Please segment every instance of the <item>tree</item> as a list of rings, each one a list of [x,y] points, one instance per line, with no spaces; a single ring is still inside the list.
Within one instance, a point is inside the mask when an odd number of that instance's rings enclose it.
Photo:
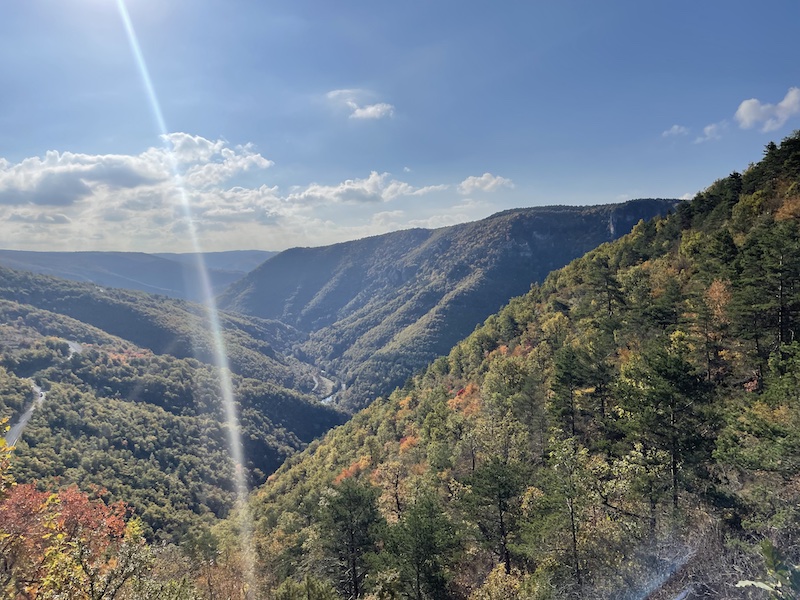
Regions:
[[[517,535],[517,522],[520,512],[520,495],[524,489],[522,465],[515,461],[503,461],[500,457],[494,456],[487,462],[479,466],[465,481],[470,489],[464,500],[468,516],[476,522],[481,535],[483,545],[494,553],[498,560],[503,563],[507,574],[511,574],[512,564],[512,546]]]
[[[792,221],[774,222],[769,220],[753,228],[741,248],[737,263],[740,272],[733,294],[734,323],[739,334],[755,344],[756,356],[765,362],[769,354],[784,344],[791,343],[795,338],[800,307],[800,228]]]
[[[408,597],[416,600],[445,598],[447,594],[447,569],[451,563],[458,544],[454,528],[448,517],[444,514],[442,505],[437,496],[429,490],[423,490],[417,493],[413,503],[409,505],[400,522],[391,529],[390,538],[390,548],[395,560],[399,566],[401,581]]]
[[[335,590],[329,583],[307,576],[299,583],[291,579],[286,579],[274,593],[275,600],[338,600],[339,597]]]
[[[336,564],[338,572],[338,586],[348,599],[357,599],[364,594],[364,580],[368,570],[368,557],[376,551],[380,532],[384,526],[384,522],[378,510],[377,503],[379,490],[371,485],[358,482],[354,477],[347,477],[323,497],[320,503],[319,522],[325,548]]]
[[[557,421],[569,436],[577,436],[578,430],[579,408],[577,402],[579,390],[586,385],[588,377],[588,360],[585,351],[568,344],[562,347],[556,352],[554,357],[555,373],[552,389],[554,394],[552,402],[553,413]]]
[[[679,483],[682,473],[710,458],[713,422],[709,407],[711,399],[711,387],[696,371],[686,358],[688,352],[682,335],[679,331],[668,340],[661,338],[648,346],[629,364],[624,367],[619,388],[622,404],[625,410],[627,436],[631,443],[641,443],[645,454],[650,450],[663,451],[667,457],[673,508],[678,508]]]
[[[141,523],[135,519],[125,522],[126,507],[122,502],[108,505],[99,499],[94,499],[72,487],[55,494],[37,491],[33,485],[16,485],[0,504],[0,547],[3,559],[0,563],[0,584],[5,594],[15,597],[59,596],[79,600],[109,600],[118,597],[131,580],[144,574],[150,568],[151,554],[143,539]]]

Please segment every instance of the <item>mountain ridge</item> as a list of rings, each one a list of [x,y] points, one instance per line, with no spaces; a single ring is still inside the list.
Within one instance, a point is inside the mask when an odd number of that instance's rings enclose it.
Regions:
[[[20,270],[25,270],[72,280],[93,283],[101,286],[135,290],[189,300],[203,301],[202,279],[195,273],[195,253],[180,254],[166,253],[95,251],[56,252],[11,250],[0,250],[0,265]],[[208,275],[213,291],[220,291],[275,253],[265,251],[202,252],[206,264]]]
[[[644,199],[618,204],[582,207],[564,206],[511,209],[474,222],[435,229],[409,229],[321,247],[290,249],[278,254],[226,289],[218,299],[223,309],[285,322],[309,334],[308,340],[297,347],[302,354],[338,377],[345,387],[338,400],[349,409],[361,407],[377,396],[386,394],[429,361],[443,353],[512,297],[524,292],[556,268],[605,241],[622,235],[640,220],[670,211],[678,200]]]

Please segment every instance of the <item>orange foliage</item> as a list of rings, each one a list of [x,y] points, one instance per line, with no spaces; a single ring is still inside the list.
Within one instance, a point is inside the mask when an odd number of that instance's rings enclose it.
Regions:
[[[411,414],[411,405],[412,399],[409,395],[399,401],[400,410],[397,411],[395,418],[396,421],[401,421]]]
[[[794,195],[785,199],[780,207],[775,214],[775,219],[779,221],[795,219],[795,220],[800,219],[800,196]]]
[[[405,436],[400,440],[399,453],[403,454],[409,451],[418,445],[419,441],[419,437],[412,435],[408,435],[410,436]]]
[[[458,392],[456,396],[448,401],[448,409],[460,412],[466,416],[471,416],[478,413],[481,408],[481,399],[478,393],[479,389],[475,383],[470,382],[466,387]]]
[[[711,284],[705,294],[705,300],[707,305],[717,322],[722,323],[728,323],[727,308],[731,300],[731,293],[729,283],[716,279]]]
[[[13,486],[0,505],[0,554],[3,558],[6,575],[4,591],[15,597],[28,597],[32,592],[35,596],[39,587],[52,570],[60,568],[58,561],[53,561],[54,552],[64,552],[66,548],[74,547],[80,550],[82,567],[86,576],[91,577],[116,568],[118,562],[112,551],[125,538],[127,506],[121,502],[108,505],[98,499],[93,499],[73,486],[57,493],[39,492],[32,483]]]
[[[368,470],[371,462],[370,457],[366,455],[364,455],[340,472],[334,480],[334,484],[338,484],[345,479],[355,476],[362,472]]]

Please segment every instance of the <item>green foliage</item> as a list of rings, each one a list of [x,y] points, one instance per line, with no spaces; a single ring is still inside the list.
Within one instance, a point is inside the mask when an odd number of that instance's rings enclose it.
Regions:
[[[337,398],[347,409],[357,409],[401,386],[411,375],[441,355],[514,296],[525,293],[550,272],[601,243],[623,235],[641,219],[665,213],[675,204],[669,200],[637,200],[626,204],[590,207],[543,207],[506,211],[477,222],[435,230],[402,231],[327,247],[294,249],[282,253],[230,287],[221,297],[222,307],[270,319],[278,319],[310,334],[302,346],[303,354],[312,357],[346,385]],[[622,301],[612,274],[607,270],[594,284],[603,291],[605,305],[612,313]],[[510,339],[519,333],[515,321],[506,313],[496,324],[500,341]]]
[[[797,184],[800,179],[800,136],[770,150],[769,184],[762,164],[719,181],[663,219],[637,224],[629,236],[601,247],[553,274],[493,316],[443,358],[285,464],[254,498],[261,546],[272,549],[264,568],[278,564],[298,580],[313,570],[296,555],[314,547],[320,491],[336,479],[370,481],[380,489],[377,505],[391,525],[376,546],[379,560],[369,576],[374,594],[453,598],[553,598],[646,597],[674,581],[693,581],[712,597],[750,597],[733,587],[737,579],[758,577],[751,541],[769,534],[791,545],[800,531],[800,454],[799,349],[792,343],[797,321]],[[435,533],[449,524],[463,547],[435,569],[448,584],[436,595],[413,582],[425,571],[414,548],[427,547],[437,556]],[[441,508],[415,516],[414,489],[430,490]]]
[[[417,600],[441,598],[447,596],[449,573],[449,569],[454,563],[455,554],[459,544],[458,537],[451,521],[443,511],[444,507],[437,496],[429,490],[420,490],[398,523],[389,530],[389,549],[397,562],[401,582],[406,596]]]
[[[306,576],[301,583],[296,582],[291,579],[286,579],[274,593],[274,600],[338,600],[340,597],[332,586],[325,582]]]
[[[0,299],[18,305],[4,310],[18,313],[32,327],[42,322],[55,323],[62,336],[65,328],[75,331],[102,330],[106,337],[115,336],[159,354],[168,354],[181,358],[193,357],[205,363],[214,363],[214,342],[205,309],[198,304],[126,290],[100,288],[92,284],[79,283],[0,267]],[[304,337],[289,326],[259,319],[222,313],[219,317],[230,368],[237,373],[270,381],[282,386],[309,392],[314,386],[311,368],[280,352],[287,352]],[[78,341],[95,341],[79,336]],[[76,326],[74,321],[80,321],[84,325]],[[36,313],[28,318],[27,312]]]
[[[371,557],[377,550],[377,542],[384,523],[377,507],[377,490],[371,486],[360,483],[353,478],[347,478],[321,498],[320,506],[320,520],[323,546],[329,555],[335,558],[338,588],[346,597],[357,599],[363,595]]]
[[[234,500],[233,467],[230,456],[225,410],[219,399],[219,371],[192,359],[178,359],[129,348],[118,352],[89,347],[72,354],[60,343],[47,339],[24,350],[4,354],[2,361],[12,372],[0,368],[0,386],[6,391],[1,400],[11,414],[17,414],[32,401],[31,385],[14,374],[33,375],[48,392],[42,406],[36,409],[15,452],[14,463],[19,481],[39,481],[48,486],[69,483],[106,488],[114,499],[125,499],[145,521],[148,536],[175,541],[227,514]],[[232,377],[250,483],[257,486],[289,456],[341,420],[341,414],[304,396],[261,381]]]

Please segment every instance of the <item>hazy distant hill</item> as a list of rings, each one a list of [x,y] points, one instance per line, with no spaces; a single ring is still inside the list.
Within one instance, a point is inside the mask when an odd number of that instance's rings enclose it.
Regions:
[[[587,207],[556,206],[505,211],[483,220],[434,230],[414,229],[318,248],[295,248],[282,252],[230,286],[219,299],[225,309],[284,322],[310,334],[303,351],[341,378],[346,387],[339,400],[350,409],[363,406],[376,396],[389,392],[415,371],[448,349],[512,297],[523,293],[549,273],[604,242],[623,236],[640,220],[667,213],[677,201],[647,198],[622,204]]]
[[[104,286],[138,290],[182,299],[199,300],[202,296],[198,278],[194,271],[194,254],[150,254],[138,252],[41,252],[0,250],[0,264],[11,268],[31,271],[78,281],[85,281]],[[275,253],[258,251],[204,253],[212,285],[215,291],[220,291]]]
[[[279,252],[254,250],[238,250],[236,251],[210,252],[203,253],[204,260],[207,268],[214,270],[236,272],[244,274],[252,270],[271,257]],[[154,256],[176,261],[184,264],[193,265],[196,253],[153,253]]]

